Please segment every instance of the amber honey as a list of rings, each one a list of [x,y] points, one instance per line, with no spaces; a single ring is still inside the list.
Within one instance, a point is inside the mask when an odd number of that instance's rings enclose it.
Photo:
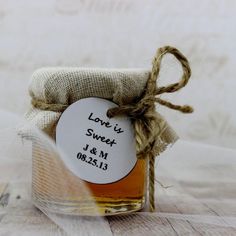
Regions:
[[[145,203],[146,187],[146,181],[147,163],[144,159],[138,160],[134,168],[127,176],[116,182],[107,184],[95,184],[84,181],[69,171],[56,153],[35,142],[33,145],[33,167],[32,192],[34,204],[43,210],[66,214],[77,215],[111,215],[131,212],[142,209]]]

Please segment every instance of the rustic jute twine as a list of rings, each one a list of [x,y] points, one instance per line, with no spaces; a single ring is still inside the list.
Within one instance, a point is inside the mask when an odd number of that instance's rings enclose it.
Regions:
[[[155,157],[161,153],[157,140],[162,131],[159,127],[160,119],[155,110],[155,103],[158,103],[171,109],[177,110],[186,113],[193,113],[193,108],[187,105],[182,106],[173,104],[165,100],[163,100],[158,96],[164,93],[172,93],[178,91],[186,85],[191,75],[191,71],[188,60],[186,58],[180,51],[175,48],[168,46],[166,46],[158,49],[152,63],[153,67],[144,92],[141,98],[137,102],[110,109],[107,113],[109,117],[112,117],[120,115],[126,115],[133,119],[136,135],[136,141],[137,157],[140,158],[147,156],[149,159],[149,205],[150,211],[155,211]],[[156,82],[160,71],[161,63],[163,56],[168,53],[173,54],[180,63],[181,63],[183,71],[182,77],[180,81],[163,87],[158,87]]]
[[[155,157],[159,155],[163,151],[158,141],[158,138],[163,131],[163,127],[160,127],[160,118],[155,109],[155,104],[157,103],[175,110],[185,113],[193,113],[193,108],[187,105],[182,106],[173,104],[160,98],[159,96],[164,93],[172,93],[177,91],[184,87],[187,84],[191,74],[189,63],[185,56],[176,48],[170,46],[166,46],[158,49],[152,63],[153,67],[145,89],[141,97],[137,98],[133,103],[122,105],[112,108],[107,111],[107,116],[111,118],[117,116],[125,115],[131,118],[135,130],[136,142],[137,158],[148,158],[149,162],[149,202],[150,212],[155,210],[155,170]],[[163,56],[168,53],[174,55],[177,60],[182,64],[183,74],[180,81],[163,87],[158,87],[156,82],[160,71],[161,63]],[[68,107],[68,105],[58,104],[48,104],[34,98],[33,98],[31,102],[34,107],[44,110],[48,110],[62,112]]]

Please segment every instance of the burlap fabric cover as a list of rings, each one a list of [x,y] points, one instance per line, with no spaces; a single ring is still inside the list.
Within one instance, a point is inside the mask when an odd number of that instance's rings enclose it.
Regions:
[[[101,69],[93,68],[95,69],[87,68],[43,68],[38,70],[32,75],[32,79],[29,88],[29,92],[31,97],[44,103],[53,104],[62,104],[69,105],[80,99],[88,97],[98,97],[110,100],[120,105],[130,103],[135,98],[140,96],[145,88],[150,73],[148,70],[138,69]],[[26,114],[26,119],[53,138],[55,138],[55,129],[58,119],[60,118],[61,112],[49,111],[38,109],[32,106]],[[163,118],[164,125],[166,128],[162,134],[163,140],[167,144],[174,142],[177,138],[175,133],[167,124]]]

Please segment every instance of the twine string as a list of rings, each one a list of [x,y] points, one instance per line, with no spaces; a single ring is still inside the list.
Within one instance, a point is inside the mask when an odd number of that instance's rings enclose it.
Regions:
[[[153,67],[145,89],[143,95],[137,100],[131,104],[126,104],[112,108],[107,111],[107,116],[110,118],[117,116],[125,115],[131,118],[133,122],[135,131],[137,156],[139,158],[143,158],[147,157],[149,161],[149,205],[150,211],[155,211],[155,157],[162,152],[158,141],[163,129],[160,125],[161,121],[155,110],[155,103],[162,105],[174,110],[177,110],[183,113],[193,113],[193,108],[187,105],[176,105],[168,101],[161,99],[159,96],[164,93],[172,93],[177,91],[184,87],[188,82],[191,75],[191,70],[187,58],[176,48],[170,46],[166,46],[158,49],[152,63]],[[172,54],[181,64],[183,72],[181,79],[177,82],[166,86],[160,87],[157,86],[157,81],[161,66],[161,62],[165,54]]]
[[[172,93],[177,91],[184,87],[188,82],[191,75],[191,70],[187,58],[177,49],[173,47],[169,46],[164,46],[166,47],[159,48],[154,58],[152,63],[153,65],[152,70],[142,97],[139,101],[132,104],[128,104],[113,108],[109,109],[107,113],[108,117],[112,117],[120,115],[127,115],[131,117],[136,117],[143,114],[148,108],[152,107],[155,102],[170,108],[176,110],[180,111],[184,113],[189,113],[193,112],[193,108],[187,105],[179,106],[181,105],[175,105],[170,102],[163,100],[156,96],[165,93]],[[161,62],[163,58],[167,53],[174,55],[179,62],[182,64],[183,74],[179,82],[174,83],[167,86],[158,87],[156,83],[160,70]]]

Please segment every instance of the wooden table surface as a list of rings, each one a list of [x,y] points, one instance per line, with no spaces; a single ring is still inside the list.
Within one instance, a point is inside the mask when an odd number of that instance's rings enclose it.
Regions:
[[[158,200],[157,213],[150,214],[142,213],[132,215],[104,218],[100,220],[78,217],[75,224],[69,223],[65,218],[63,223],[56,217],[52,215],[48,217],[43,213],[32,205],[29,199],[26,184],[21,183],[9,184],[0,183],[0,235],[27,235],[31,233],[33,235],[66,235],[72,233],[75,235],[101,235],[140,235],[147,233],[150,235],[228,235],[236,235],[236,225],[231,227],[220,215],[230,215],[232,212],[232,206],[230,202],[222,204],[220,201],[199,203],[199,201],[191,199],[185,196],[178,197],[169,195]],[[49,217],[59,222],[54,223]],[[230,222],[231,216],[225,219]],[[190,214],[190,216],[180,214]],[[207,218],[204,224],[205,218]]]
[[[201,171],[205,168],[206,172],[210,172],[218,176],[222,172],[231,176],[222,178],[225,184],[219,183],[209,178],[207,181],[202,181],[201,173],[197,172],[196,177],[185,178],[181,180],[182,173],[178,172],[178,176],[171,170],[172,166],[166,162],[171,162],[175,156],[173,152],[181,154],[182,147],[187,155],[190,152],[196,152],[196,157],[201,154],[197,145],[186,145],[186,143],[179,144],[174,151],[167,153],[166,161],[159,162],[157,168],[158,173],[157,178],[163,185],[172,185],[164,188],[157,181],[156,186],[156,198],[157,208],[155,213],[150,213],[142,212],[135,214],[123,216],[117,216],[105,218],[77,217],[73,218],[69,217],[61,217],[53,215],[46,215],[32,205],[30,198],[30,193],[31,185],[28,177],[21,178],[25,171],[29,169],[30,165],[27,160],[17,163],[6,161],[0,164],[0,235],[92,235],[228,235],[236,235],[236,223],[235,178],[231,179],[236,167],[233,167],[230,158],[236,153],[232,151],[221,151],[206,147],[202,152],[211,155],[216,151],[220,155],[224,154],[225,164],[222,170],[215,168],[206,168],[201,164]],[[10,181],[6,182],[7,178],[2,177],[13,175],[14,172],[18,174]],[[165,166],[174,174],[166,174]],[[191,175],[195,175],[194,169]],[[230,162],[227,164],[227,157]],[[196,158],[192,155],[193,160]]]

